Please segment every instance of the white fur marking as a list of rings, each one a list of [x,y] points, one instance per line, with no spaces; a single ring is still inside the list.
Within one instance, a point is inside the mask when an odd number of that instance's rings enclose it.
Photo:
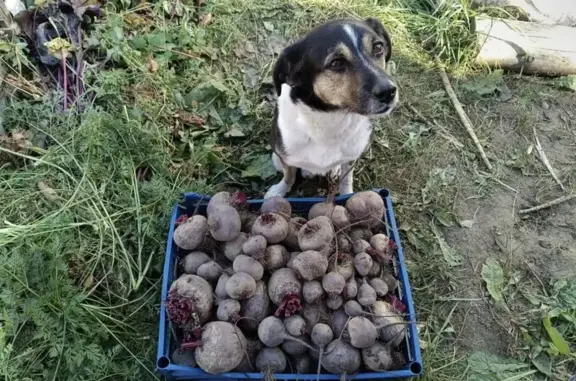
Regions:
[[[283,83],[281,94],[278,100],[278,127],[281,133],[284,150],[283,159],[288,165],[302,169],[316,175],[325,175],[329,172],[346,163],[354,161],[359,158],[368,145],[372,129],[370,119],[366,116],[344,111],[321,112],[313,109],[301,102],[294,103],[290,97],[290,86]]]
[[[343,27],[346,33],[347,33],[351,40],[354,47],[358,50],[358,38],[355,32],[350,24],[345,24]]]
[[[344,175],[340,182],[339,189],[339,193],[340,195],[344,195],[353,193],[353,174],[354,168],[349,165],[349,163],[342,165],[342,172]]]
[[[273,197],[278,196],[284,197],[290,190],[292,188],[282,180],[282,181],[275,185],[271,186],[264,196],[264,200],[265,199]]]
[[[349,36],[354,47],[357,55],[365,66],[369,68],[373,73],[377,74],[379,73],[376,67],[364,57],[359,45],[358,37],[354,30],[350,24],[345,24],[343,27],[345,31]]]

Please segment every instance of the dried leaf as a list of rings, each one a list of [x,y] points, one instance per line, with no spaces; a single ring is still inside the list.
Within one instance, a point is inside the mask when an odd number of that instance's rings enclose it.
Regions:
[[[264,23],[264,28],[269,31],[273,31],[274,29],[274,25],[270,22],[264,22],[263,25]]]
[[[150,20],[136,13],[127,13],[123,15],[124,22],[125,21],[131,28],[136,29],[151,24]]]
[[[223,135],[228,138],[231,137],[244,137],[245,135],[240,129],[236,128],[232,128]]]
[[[52,202],[56,202],[56,201],[60,200],[60,198],[54,189],[50,187],[45,183],[43,181],[39,181],[37,185],[42,195],[48,200]]]
[[[258,70],[251,68],[249,68],[244,71],[244,85],[247,89],[254,90],[258,88],[259,84],[259,74]]]
[[[200,16],[199,25],[203,26],[207,26],[208,25],[212,22],[213,16],[211,13],[205,13],[207,14],[203,14]]]
[[[482,272],[481,270],[482,277],[486,284],[488,290],[493,299],[497,302],[503,302],[503,297],[502,293],[504,285],[504,274],[502,269],[498,262],[492,258],[488,258],[482,267]]]
[[[89,275],[85,280],[83,283],[84,288],[86,289],[91,288],[94,283],[94,279],[93,275]]]
[[[180,17],[183,15],[184,11],[184,7],[182,3],[178,0],[172,0],[168,1],[163,1],[162,5],[164,10],[166,14],[168,14],[172,16],[175,15]]]
[[[389,75],[394,76],[397,72],[397,66],[395,62],[394,61],[390,61],[386,63],[386,71]]]
[[[159,65],[157,61],[150,57],[148,64],[148,70],[153,73],[158,71],[159,69]]]
[[[188,125],[192,125],[200,127],[204,127],[205,121],[202,117],[183,110],[179,110],[175,115],[175,117],[179,119],[183,124]]]

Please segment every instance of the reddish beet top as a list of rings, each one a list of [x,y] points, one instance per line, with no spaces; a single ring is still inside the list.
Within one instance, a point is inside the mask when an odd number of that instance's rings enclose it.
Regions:
[[[189,218],[187,214],[184,214],[182,215],[176,219],[175,224],[177,226],[178,226],[187,221]]]
[[[283,300],[275,312],[275,316],[278,317],[282,316],[287,317],[294,315],[302,309],[301,301],[297,294],[288,294]]]
[[[176,289],[170,291],[167,299],[165,305],[170,321],[175,325],[183,330],[183,339],[181,345],[181,349],[183,350],[196,348],[200,343],[201,333],[201,326],[198,315],[196,313],[193,299],[181,296]]]
[[[392,257],[388,254],[381,254],[371,247],[364,251],[368,254],[378,262],[381,264],[387,264],[391,261]]]
[[[390,303],[395,310],[400,313],[404,313],[405,312],[407,308],[395,295],[389,294],[386,297],[387,302]]]
[[[262,224],[265,225],[273,224],[275,221],[276,220],[275,216],[271,213],[266,213],[261,216],[261,218]]]
[[[237,191],[233,193],[232,198],[232,203],[237,206],[247,206],[248,202],[248,200],[246,194],[243,192]]]

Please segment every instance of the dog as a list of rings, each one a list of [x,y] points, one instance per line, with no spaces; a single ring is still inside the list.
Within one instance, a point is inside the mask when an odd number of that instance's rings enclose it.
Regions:
[[[385,71],[386,64],[390,59],[392,51],[391,39],[381,22],[371,17],[363,20],[347,19],[333,20],[315,28],[301,39],[284,49],[273,67],[273,81],[277,98],[270,138],[270,143],[273,150],[272,161],[277,170],[283,173],[282,180],[269,188],[264,197],[285,196],[293,187],[298,168],[305,178],[317,175],[339,180],[338,194],[342,195],[353,193],[353,165],[370,144],[373,132],[372,119],[390,115],[398,102],[398,88]]]

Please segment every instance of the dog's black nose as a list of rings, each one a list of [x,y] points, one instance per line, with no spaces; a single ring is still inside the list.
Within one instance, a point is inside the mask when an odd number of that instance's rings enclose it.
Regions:
[[[383,81],[375,85],[372,91],[374,97],[378,99],[381,103],[391,103],[394,99],[396,95],[397,89],[391,82],[387,81]]]

